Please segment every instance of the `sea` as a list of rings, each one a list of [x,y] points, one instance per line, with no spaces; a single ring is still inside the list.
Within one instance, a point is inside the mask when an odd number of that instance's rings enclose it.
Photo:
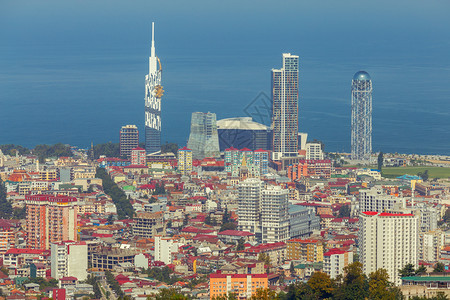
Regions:
[[[118,142],[120,127],[127,124],[137,124],[142,142],[144,138],[144,78],[148,70],[151,36],[151,22],[155,22],[156,53],[162,62],[164,95],[162,99],[162,142],[174,142],[184,147],[189,136],[191,112],[216,112],[217,119],[251,116],[258,122],[270,124],[270,111],[258,108],[270,107],[271,83],[271,68],[281,68],[282,53],[288,52],[300,56],[299,87],[299,131],[308,133],[309,140],[321,140],[325,145],[325,151],[350,152],[351,80],[356,71],[365,70],[371,75],[373,86],[373,151],[450,155],[450,1],[403,1],[234,1],[200,1],[99,0],[93,1],[18,0],[0,2],[0,144],[19,144],[27,147],[61,142],[84,148],[92,143]]]

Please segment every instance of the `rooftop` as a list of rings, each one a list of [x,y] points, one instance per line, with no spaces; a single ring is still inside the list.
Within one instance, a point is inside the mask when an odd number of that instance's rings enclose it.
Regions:
[[[217,122],[217,127],[219,130],[222,129],[255,130],[268,130],[268,126],[253,121],[251,117],[238,117],[234,118],[231,118],[219,120]]]
[[[367,81],[372,79],[371,78],[369,74],[367,72],[363,71],[358,71],[358,73],[357,71],[353,77],[353,80]]]

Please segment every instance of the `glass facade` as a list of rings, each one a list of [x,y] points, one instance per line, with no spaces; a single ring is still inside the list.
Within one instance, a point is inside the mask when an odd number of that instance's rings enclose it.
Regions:
[[[202,159],[206,157],[218,157],[220,156],[218,135],[216,119],[216,114],[212,113],[194,112],[191,118],[191,129],[188,144],[188,148],[192,150],[192,155],[194,159]]]

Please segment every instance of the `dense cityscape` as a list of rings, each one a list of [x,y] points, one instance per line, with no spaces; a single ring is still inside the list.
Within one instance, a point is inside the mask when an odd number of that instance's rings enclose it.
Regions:
[[[299,130],[299,81],[300,57],[294,53],[280,53],[281,64],[266,72],[271,75],[271,95],[258,99],[242,109],[247,115],[217,120],[215,112],[191,112],[190,133],[185,146],[160,141],[165,122],[160,113],[165,110],[163,66],[156,52],[155,27],[153,22],[148,72],[145,76],[144,130],[131,123],[117,129],[117,143],[98,144],[86,149],[64,144],[38,145],[33,149],[11,144],[0,145],[0,295],[8,300],[31,299],[217,299],[447,299],[450,295],[450,156],[373,152],[372,145],[372,89],[376,89],[376,82],[365,70],[355,70],[349,77],[349,102],[351,106],[351,153],[326,152],[324,143]],[[271,121],[270,126],[258,122],[262,115]]]

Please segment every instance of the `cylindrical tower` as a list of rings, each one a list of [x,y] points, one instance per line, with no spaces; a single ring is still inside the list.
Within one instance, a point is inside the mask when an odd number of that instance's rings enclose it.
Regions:
[[[369,161],[372,150],[372,83],[371,78],[367,72],[363,71],[358,71],[353,77],[351,89],[352,93],[351,108],[352,108],[351,127],[351,153],[352,159],[363,160]]]

